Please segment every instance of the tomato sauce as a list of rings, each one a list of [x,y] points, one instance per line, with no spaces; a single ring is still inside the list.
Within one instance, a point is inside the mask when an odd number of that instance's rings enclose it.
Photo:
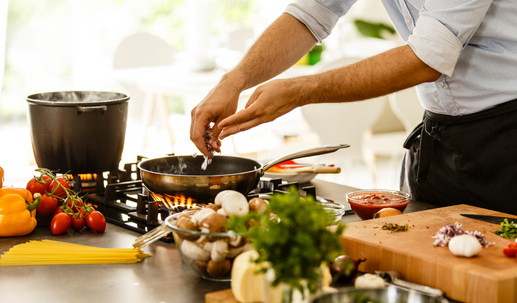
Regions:
[[[402,212],[410,201],[409,195],[405,194],[401,192],[401,194],[388,192],[363,192],[354,194],[347,195],[348,199],[347,199],[353,210],[360,218],[365,219],[371,219],[376,212],[383,208],[389,207],[398,209]]]

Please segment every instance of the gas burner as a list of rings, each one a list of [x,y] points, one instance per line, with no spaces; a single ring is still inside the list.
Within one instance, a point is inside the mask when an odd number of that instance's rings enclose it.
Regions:
[[[182,211],[186,209],[195,209],[207,205],[197,200],[193,197],[162,195],[150,192],[143,184],[136,164],[144,158],[139,156],[137,162],[124,164],[123,168],[115,172],[109,172],[89,174],[73,175],[73,185],[75,191],[84,194],[86,202],[92,204],[103,213],[108,222],[140,233],[146,233],[159,226],[170,214]],[[289,188],[293,186],[297,187],[303,195],[309,195],[314,197],[316,201],[328,204],[338,204],[317,196],[315,186],[302,186],[295,182],[286,182],[281,179],[272,179],[263,177],[255,189],[248,194],[246,198],[261,197],[266,199],[276,193],[286,193]],[[172,234],[161,239],[167,242],[173,242]]]

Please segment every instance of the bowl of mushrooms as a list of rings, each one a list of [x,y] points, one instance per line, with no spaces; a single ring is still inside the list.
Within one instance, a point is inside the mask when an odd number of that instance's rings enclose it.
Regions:
[[[132,246],[141,247],[157,240],[172,231],[175,242],[183,262],[202,277],[209,280],[220,281],[231,281],[231,269],[234,259],[242,252],[251,249],[251,245],[241,236],[225,228],[225,224],[231,215],[243,216],[252,211],[262,211],[267,201],[260,198],[254,198],[249,201],[243,194],[232,190],[226,190],[219,193],[215,198],[214,203],[195,210],[188,210],[168,216],[162,225],[137,239]]]

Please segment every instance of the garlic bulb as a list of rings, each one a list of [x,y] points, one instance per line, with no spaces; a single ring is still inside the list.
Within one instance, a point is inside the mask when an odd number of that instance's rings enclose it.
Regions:
[[[368,273],[362,275],[357,277],[354,282],[354,286],[357,288],[382,288],[386,286],[384,280],[380,277],[376,275]]]
[[[449,249],[455,256],[468,257],[472,257],[477,255],[481,251],[482,247],[478,240],[474,236],[466,234],[462,234],[464,235],[459,235],[454,237],[450,240],[448,245]]]

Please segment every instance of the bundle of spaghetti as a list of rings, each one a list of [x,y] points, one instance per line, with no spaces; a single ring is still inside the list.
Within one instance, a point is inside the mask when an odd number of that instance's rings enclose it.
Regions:
[[[140,249],[134,248],[105,248],[48,240],[36,241],[32,240],[28,242],[16,245],[11,248],[0,257],[0,266],[40,265],[54,265],[77,264],[103,264],[126,263],[136,263],[151,255],[143,253]]]

